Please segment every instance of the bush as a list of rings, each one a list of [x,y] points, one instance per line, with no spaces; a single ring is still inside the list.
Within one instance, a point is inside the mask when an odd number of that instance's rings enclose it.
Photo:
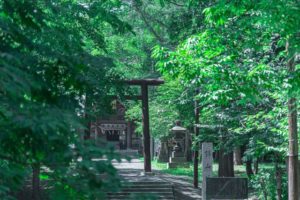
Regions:
[[[254,189],[259,199],[270,200],[276,200],[277,198],[277,185],[275,169],[271,168],[272,169],[261,169],[258,174],[255,175],[251,177],[250,183],[250,187]],[[287,190],[287,175],[286,173],[282,173],[282,199],[288,199]]]

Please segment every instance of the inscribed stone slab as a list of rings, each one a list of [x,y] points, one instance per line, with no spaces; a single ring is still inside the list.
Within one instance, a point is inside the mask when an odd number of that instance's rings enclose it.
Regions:
[[[213,154],[213,145],[214,144],[205,142],[206,143],[202,143],[202,199],[205,200],[206,200],[206,177],[210,177],[212,176],[212,172]]]
[[[206,180],[206,197],[208,200],[211,199],[247,199],[248,197],[248,182],[247,178],[226,177],[207,177]]]

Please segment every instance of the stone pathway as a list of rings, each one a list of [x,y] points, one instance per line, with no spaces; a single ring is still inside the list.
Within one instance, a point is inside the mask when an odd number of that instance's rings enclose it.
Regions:
[[[113,162],[113,164],[119,171],[119,173],[125,180],[130,181],[146,181],[144,180],[153,181],[162,181],[171,183],[174,187],[175,200],[197,200],[201,199],[201,189],[195,189],[187,177],[181,176],[177,176],[160,173],[158,170],[153,170],[154,174],[152,175],[147,175],[145,176],[143,172],[143,164],[140,160],[136,159],[133,159],[129,162],[124,159],[121,163],[115,162]]]
[[[187,177],[183,176],[177,176],[166,174],[159,173],[159,177],[162,179],[169,182],[173,183],[175,191],[175,199],[178,200],[193,200],[198,199],[196,200],[202,199],[201,196],[201,189],[195,189],[193,185]]]

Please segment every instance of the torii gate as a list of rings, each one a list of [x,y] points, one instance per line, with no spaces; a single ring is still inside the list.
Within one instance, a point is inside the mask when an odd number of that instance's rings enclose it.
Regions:
[[[137,100],[142,100],[142,108],[143,118],[142,116],[143,122],[143,136],[144,156],[144,171],[147,172],[151,172],[151,163],[150,138],[149,117],[148,93],[148,86],[156,86],[160,85],[164,83],[164,81],[159,79],[135,79],[131,80],[128,80],[124,82],[130,85],[136,85],[141,86],[141,96],[138,96]]]

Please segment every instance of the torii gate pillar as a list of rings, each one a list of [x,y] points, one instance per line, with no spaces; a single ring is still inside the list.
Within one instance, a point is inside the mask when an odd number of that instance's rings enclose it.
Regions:
[[[148,93],[148,86],[157,86],[163,84],[164,82],[163,80],[151,79],[140,79],[138,80],[131,80],[125,81],[127,84],[132,85],[137,85],[141,86],[141,91],[142,109],[143,117],[142,115],[143,123],[143,134],[144,162],[144,171],[147,172],[151,172],[151,157],[150,142],[149,113]]]

